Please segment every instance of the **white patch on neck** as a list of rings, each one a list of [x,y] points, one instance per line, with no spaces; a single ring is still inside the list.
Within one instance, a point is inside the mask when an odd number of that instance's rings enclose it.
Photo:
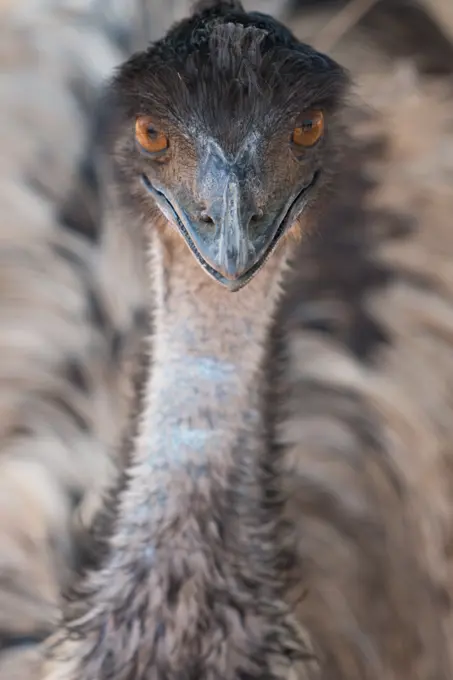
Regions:
[[[186,356],[183,361],[184,367],[188,372],[195,377],[197,376],[206,380],[216,382],[231,379],[237,373],[237,367],[233,364],[217,359],[214,357],[192,357]]]
[[[193,428],[185,424],[172,424],[165,427],[160,431],[156,431],[147,442],[150,453],[148,459],[149,465],[155,470],[172,468],[175,464],[182,467],[188,465],[195,476],[206,474],[206,463],[212,456],[213,452],[218,446],[218,441],[225,435],[221,430]]]

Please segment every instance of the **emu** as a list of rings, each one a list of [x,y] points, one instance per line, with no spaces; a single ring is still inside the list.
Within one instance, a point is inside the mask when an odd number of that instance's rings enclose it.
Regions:
[[[341,163],[340,149],[348,147],[348,127],[355,123],[344,104],[348,81],[344,71],[331,59],[300,43],[275,20],[257,13],[246,14],[237,2],[202,3],[162,40],[125,63],[111,85],[99,134],[112,164],[107,211],[124,228],[142,228],[149,243],[154,306],[152,350],[138,430],[124,487],[120,490],[112,534],[100,566],[82,580],[44,674],[50,680],[173,677],[399,677],[449,677],[449,664],[442,624],[411,548],[417,544],[409,518],[401,518],[406,551],[396,554],[372,516],[373,495],[361,517],[361,545],[367,553],[367,579],[339,570],[335,576],[332,557],[313,570],[305,545],[312,545],[316,523],[308,521],[311,498],[293,476],[301,461],[287,453],[275,433],[269,375],[281,279],[295,241],[313,228]],[[336,496],[324,493],[317,519],[335,514]],[[366,428],[366,416],[363,425],[365,446],[377,451],[381,441]],[[342,585],[352,595],[351,578],[362,604],[343,598]],[[366,500],[350,492],[350,511]],[[380,461],[377,456],[368,460],[379,477]],[[410,612],[426,613],[422,628]],[[342,404],[354,418],[354,398]],[[322,455],[317,462],[319,475],[324,476]],[[387,570],[394,570],[392,583],[386,581]]]

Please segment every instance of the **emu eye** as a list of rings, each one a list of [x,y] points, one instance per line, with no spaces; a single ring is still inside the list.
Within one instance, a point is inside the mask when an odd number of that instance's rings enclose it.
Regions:
[[[294,130],[292,136],[292,141],[296,146],[303,147],[311,147],[320,139],[324,131],[324,116],[322,111],[318,110],[306,112],[298,125]]]
[[[167,136],[156,128],[152,120],[149,116],[140,116],[136,119],[135,130],[135,137],[138,144],[146,151],[152,154],[156,154],[164,152],[169,147],[169,140]]]

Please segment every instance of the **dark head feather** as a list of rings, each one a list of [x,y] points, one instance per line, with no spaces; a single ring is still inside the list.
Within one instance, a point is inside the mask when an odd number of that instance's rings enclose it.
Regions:
[[[198,110],[206,123],[210,113],[217,123],[223,119],[230,129],[229,114],[233,112],[237,118],[246,108],[262,109],[262,114],[283,113],[286,106],[296,110],[317,103],[328,107],[340,103],[348,82],[345,71],[329,57],[298,41],[290,30],[271,17],[257,12],[246,13],[230,3],[213,3],[209,8],[176,25],[164,38],[130,59],[120,70],[113,86],[120,103],[132,105],[135,112],[149,106],[165,117],[171,112],[178,116],[191,116]]]
[[[192,14],[197,14],[203,12],[207,10],[217,9],[227,11],[229,10],[244,11],[244,8],[242,4],[239,0],[199,0],[193,4],[192,10]]]

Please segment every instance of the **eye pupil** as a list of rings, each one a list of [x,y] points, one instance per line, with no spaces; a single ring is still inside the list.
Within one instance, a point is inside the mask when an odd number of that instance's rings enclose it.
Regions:
[[[136,119],[135,126],[135,137],[140,149],[151,154],[162,154],[169,148],[169,138],[162,130],[157,127],[152,119],[148,116],[140,116]]]
[[[292,142],[296,147],[307,148],[313,146],[322,137],[324,130],[324,116],[321,110],[306,111],[309,117],[302,119],[294,129],[292,136]]]

